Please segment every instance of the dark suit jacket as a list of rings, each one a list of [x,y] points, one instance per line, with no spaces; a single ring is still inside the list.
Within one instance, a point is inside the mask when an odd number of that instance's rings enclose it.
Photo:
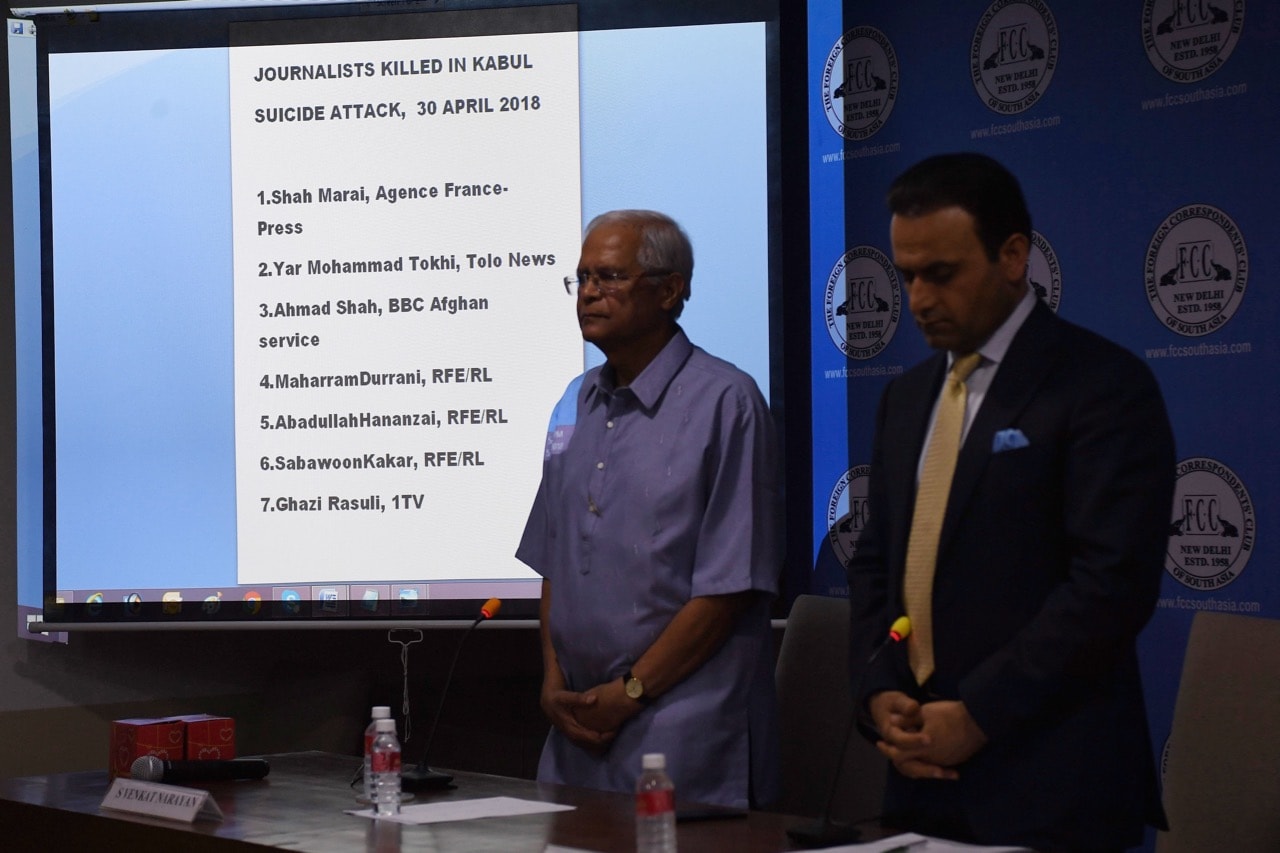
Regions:
[[[1059,318],[1039,301],[1011,343],[961,449],[940,539],[933,608],[936,669],[930,695],[962,700],[990,742],[961,768],[957,782],[911,781],[891,770],[885,816],[903,825],[939,829],[926,821],[933,814],[959,813],[976,841],[1061,850],[1112,849],[1141,843],[1143,823],[1163,824],[1135,648],[1136,637],[1154,609],[1162,574],[1173,496],[1175,463],[1172,434],[1159,388],[1146,365],[1125,349]],[[919,696],[901,645],[889,648],[868,667],[865,663],[903,608],[901,586],[920,452],[945,369],[945,353],[939,353],[890,383],[880,401],[870,474],[869,517],[850,565],[851,657],[859,703],[878,690],[901,690]],[[1027,446],[993,452],[997,432],[1019,429]]]

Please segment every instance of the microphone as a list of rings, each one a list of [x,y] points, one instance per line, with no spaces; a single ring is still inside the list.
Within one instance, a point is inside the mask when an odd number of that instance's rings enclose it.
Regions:
[[[460,638],[441,692],[441,697],[422,754],[422,759],[416,767],[403,769],[401,774],[402,788],[407,791],[448,787],[452,783],[453,775],[431,769],[427,763],[427,759],[445,700],[461,650],[467,638],[473,630],[483,622],[494,617],[501,610],[502,602],[497,598],[490,598],[481,606],[479,615]]]
[[[837,762],[833,778],[829,786],[827,799],[819,820],[815,823],[788,828],[787,834],[794,841],[804,847],[826,847],[854,843],[861,837],[860,829],[852,826],[831,821],[831,812],[843,769],[849,741],[859,716],[858,699],[868,669],[886,647],[904,640],[911,634],[911,624],[909,618],[903,614],[893,622],[886,636],[869,655],[852,695],[854,707],[847,724],[837,756]]]
[[[168,783],[230,781],[235,780],[261,780],[269,774],[269,764],[265,759],[255,758],[237,759],[174,761],[164,760],[154,755],[138,757],[131,765],[131,777],[137,780]]]

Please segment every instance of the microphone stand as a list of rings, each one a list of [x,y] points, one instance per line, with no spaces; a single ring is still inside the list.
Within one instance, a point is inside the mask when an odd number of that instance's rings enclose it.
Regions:
[[[794,841],[804,847],[815,848],[849,844],[859,841],[862,832],[855,826],[833,822],[831,813],[845,762],[845,756],[852,733],[855,728],[858,714],[855,708],[846,726],[837,759],[836,769],[829,788],[827,799],[818,822],[787,828],[787,835]]]
[[[461,650],[471,632],[491,615],[482,611],[481,615],[467,628],[457,645],[442,691],[442,695],[424,746],[421,761],[414,767],[401,770],[401,788],[408,791],[439,789],[451,786],[454,776],[431,769],[427,763],[427,759],[445,700]]]
[[[894,623],[888,636],[876,647],[868,658],[851,696],[853,707],[843,735],[834,774],[830,784],[826,801],[819,820],[813,823],[787,828],[787,835],[799,845],[810,848],[836,846],[854,843],[861,837],[861,831],[855,826],[832,821],[831,814],[840,780],[844,769],[846,752],[859,716],[858,699],[868,670],[885,648],[892,642],[900,642],[909,632],[909,622],[905,631],[899,629],[900,620]]]

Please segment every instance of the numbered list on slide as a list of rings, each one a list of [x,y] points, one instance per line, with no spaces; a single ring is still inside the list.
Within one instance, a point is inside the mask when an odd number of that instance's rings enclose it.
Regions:
[[[230,50],[234,246],[235,398],[239,583],[273,583],[300,577],[339,581],[518,577],[527,572],[512,557],[539,480],[548,415],[570,379],[582,370],[583,345],[561,280],[575,269],[581,228],[577,35],[571,33],[242,47]]]

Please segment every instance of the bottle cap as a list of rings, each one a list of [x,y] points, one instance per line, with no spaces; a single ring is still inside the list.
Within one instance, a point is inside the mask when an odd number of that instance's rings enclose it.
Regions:
[[[666,765],[664,753],[647,753],[642,756],[642,769],[647,770],[665,770]]]
[[[391,710],[389,706],[372,706],[371,718],[375,720],[378,719],[391,718]]]
[[[375,724],[377,733],[390,733],[394,734],[396,730],[396,725],[395,720],[387,718],[376,720]]]

